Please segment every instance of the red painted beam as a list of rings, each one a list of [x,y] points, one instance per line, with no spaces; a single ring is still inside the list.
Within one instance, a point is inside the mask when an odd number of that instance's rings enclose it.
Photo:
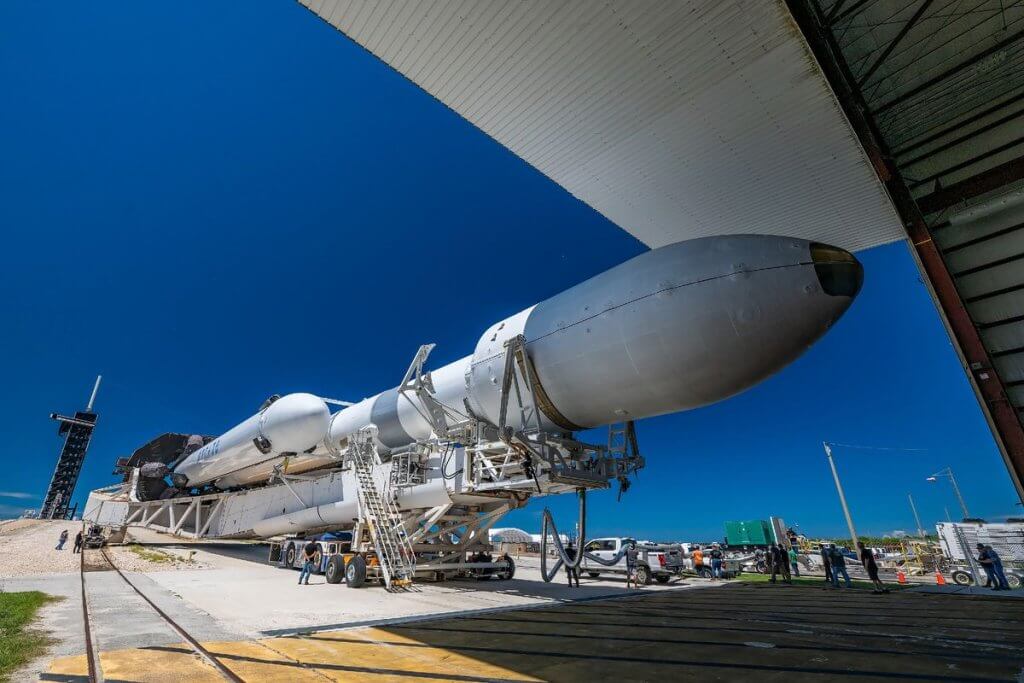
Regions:
[[[926,215],[947,209],[961,202],[1007,185],[1018,180],[1024,179],[1024,157],[1019,157],[918,199],[917,204],[922,214]]]

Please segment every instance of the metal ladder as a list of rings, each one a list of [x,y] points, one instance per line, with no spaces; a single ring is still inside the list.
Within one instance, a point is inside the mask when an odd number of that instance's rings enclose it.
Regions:
[[[381,495],[373,476],[374,466],[381,463],[371,433],[361,432],[350,439],[352,462],[358,485],[358,493],[362,522],[369,530],[387,589],[411,585],[415,569],[415,558],[412,547],[405,533],[401,516],[393,499]]]

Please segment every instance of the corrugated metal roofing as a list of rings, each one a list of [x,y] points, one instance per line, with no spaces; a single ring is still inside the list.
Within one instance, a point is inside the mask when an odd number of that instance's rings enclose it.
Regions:
[[[299,0],[317,14],[606,217],[652,247],[706,235],[752,232],[813,238],[857,250],[905,236],[892,205],[783,3],[716,0],[571,2],[553,0],[519,3],[470,0],[455,2]]]

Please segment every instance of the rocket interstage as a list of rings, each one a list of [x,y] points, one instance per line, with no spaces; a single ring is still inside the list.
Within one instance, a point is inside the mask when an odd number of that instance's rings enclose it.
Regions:
[[[563,433],[695,408],[733,396],[782,369],[822,336],[848,308],[862,285],[862,267],[846,250],[800,239],[758,235],[735,235],[694,239],[651,250],[489,327],[480,337],[472,354],[431,372],[433,398],[455,415],[471,414],[475,418],[498,424],[507,341],[521,335],[536,374],[535,390],[543,429]],[[286,396],[186,459],[174,472],[187,475],[191,487],[212,482],[221,488],[265,481],[275,464],[294,453],[294,467],[307,469],[330,463],[330,449],[344,448],[347,437],[369,424],[377,427],[377,446],[382,454],[431,437],[430,412],[415,393],[395,387],[330,415],[322,400],[304,393]],[[523,429],[518,411],[510,411],[506,418],[513,429]],[[255,447],[261,435],[270,443],[268,452]],[[271,418],[264,416],[286,401],[288,410],[278,409]],[[276,437],[267,431],[270,424],[282,432]]]

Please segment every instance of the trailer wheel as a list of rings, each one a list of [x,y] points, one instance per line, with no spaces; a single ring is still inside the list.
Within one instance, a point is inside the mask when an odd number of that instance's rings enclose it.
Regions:
[[[295,545],[289,544],[286,551],[285,556],[285,566],[288,568],[294,568],[294,563],[296,552]]]
[[[600,572],[588,572],[588,576],[591,578],[597,578],[600,576]]]
[[[512,558],[506,553],[502,558],[508,565],[506,569],[498,571],[495,576],[498,580],[510,580],[515,576],[516,566]]]
[[[667,575],[656,575],[655,578],[657,582],[663,584],[668,583],[669,579],[671,578]]]
[[[969,572],[957,569],[953,571],[951,575],[952,581],[958,585],[965,586],[971,585],[973,582],[973,577]]]
[[[649,567],[645,565],[638,565],[635,570],[637,582],[641,585],[650,585],[651,581],[651,571]]]
[[[329,558],[325,572],[326,580],[328,584],[336,584],[340,583],[345,575],[345,567],[344,558],[339,555],[334,555]]]
[[[346,583],[349,588],[357,588],[362,586],[366,580],[366,560],[361,556],[356,554],[347,564],[345,568],[345,577]]]

